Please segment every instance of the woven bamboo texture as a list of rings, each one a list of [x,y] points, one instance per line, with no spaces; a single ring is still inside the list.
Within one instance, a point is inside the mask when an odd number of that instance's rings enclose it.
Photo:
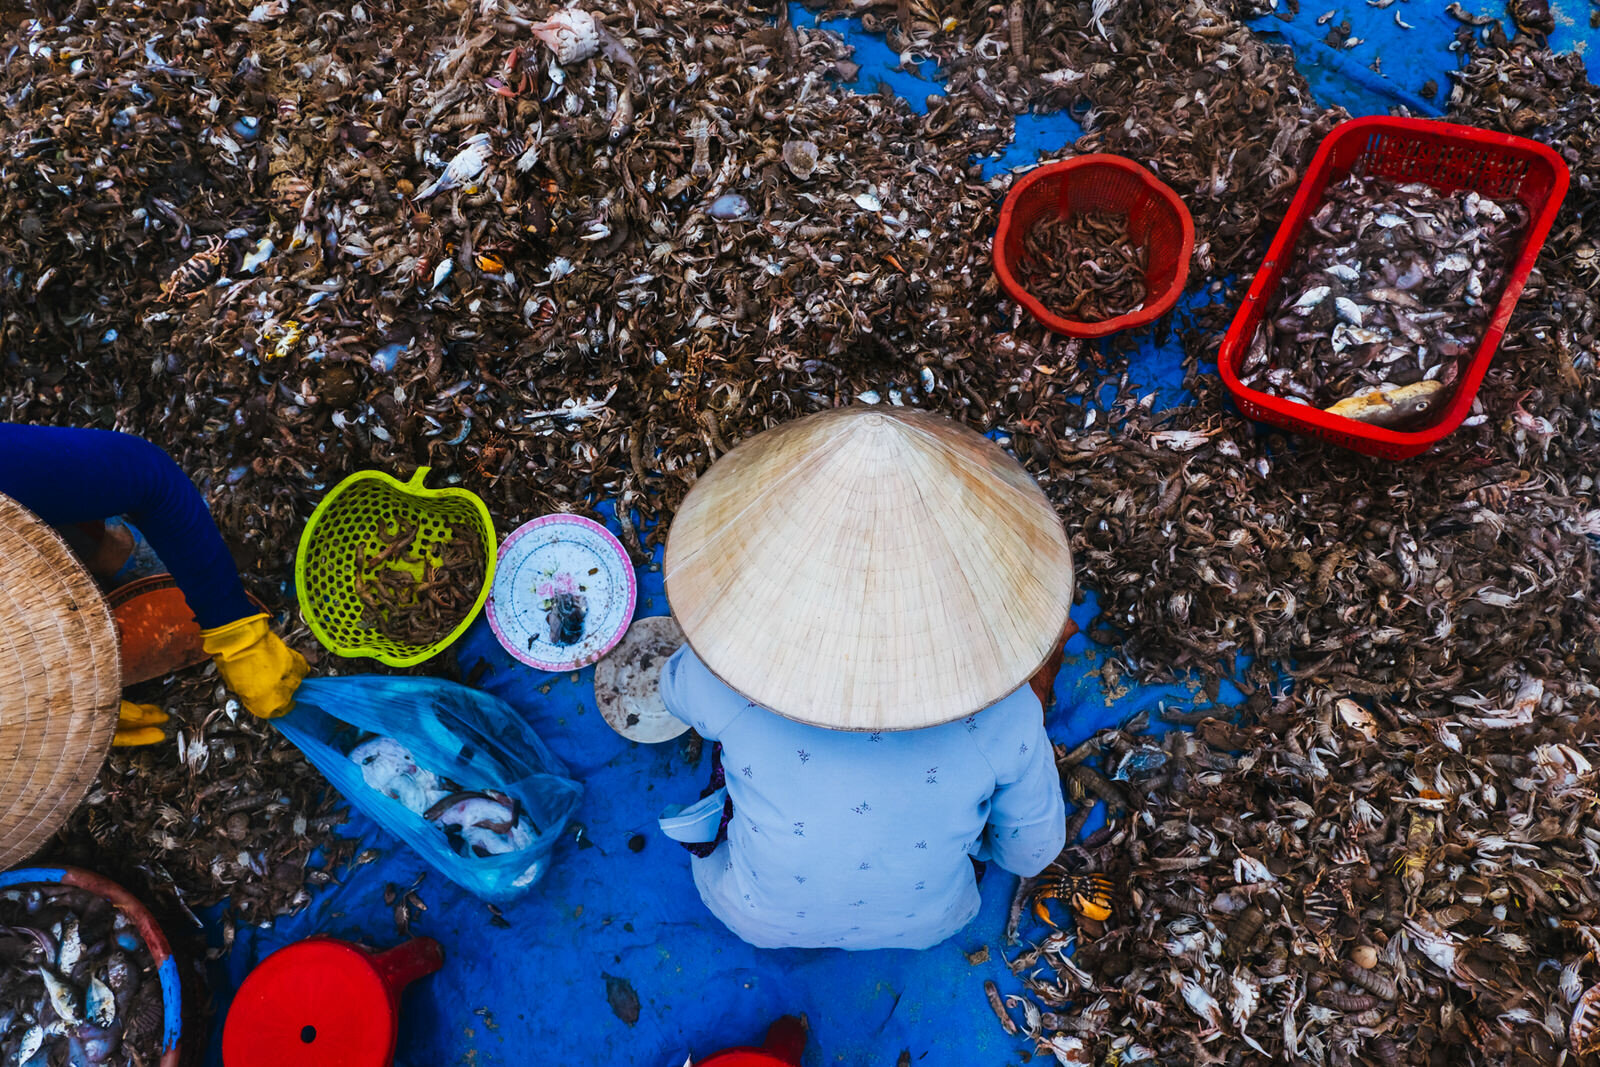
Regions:
[[[951,721],[986,707],[1020,686],[1049,656],[1059,639],[1073,598],[1073,564],[1064,525],[1038,486],[997,444],[948,419],[923,412],[852,407],[811,415],[749,439],[713,465],[688,494],[670,530],[664,568],[668,598],[692,648],[715,674],[747,698],[784,716],[829,728],[864,731],[915,729]]]
[[[112,615],[91,578],[55,531],[16,502],[0,494],[0,696],[0,870],[26,859],[58,829],[88,791],[110,748],[117,721],[121,682],[120,650]]]

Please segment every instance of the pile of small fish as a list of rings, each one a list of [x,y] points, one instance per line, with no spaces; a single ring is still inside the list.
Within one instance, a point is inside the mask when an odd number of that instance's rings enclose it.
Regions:
[[[1098,322],[1140,309],[1146,299],[1145,268],[1148,249],[1129,240],[1126,216],[1104,212],[1078,212],[1067,216],[1051,215],[1031,225],[1024,238],[1024,256],[1020,265],[1020,279],[1025,288],[1054,314],[1073,321]]]
[[[108,901],[74,887],[32,884],[0,890],[0,1061],[12,1067],[140,1067],[157,1063],[163,1031],[162,996],[150,955],[132,923]]]
[[[430,546],[418,546],[420,527],[401,515],[376,534],[382,547],[366,551],[354,583],[354,591],[363,608],[361,623],[395,640],[415,645],[429,645],[453,631],[472,609],[483,586],[485,571],[483,547],[477,536],[460,535]]]
[[[441,829],[458,855],[479,858],[521,851],[531,846],[540,830],[514,798],[492,790],[469,790],[420,766],[410,752],[399,742],[388,736],[374,735],[359,742],[349,753],[350,760],[360,767],[364,783]]]
[[[1442,407],[1485,329],[1529,219],[1528,208],[1516,199],[1492,200],[1472,191],[1446,194],[1420,183],[1398,183],[1354,172],[1327,187],[1324,201],[1309,220],[1239,370],[1244,385],[1350,418],[1390,428],[1412,428]]]

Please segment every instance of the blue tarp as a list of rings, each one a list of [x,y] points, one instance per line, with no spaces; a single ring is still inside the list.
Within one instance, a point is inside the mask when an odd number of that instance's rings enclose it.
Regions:
[[[583,802],[545,880],[503,914],[510,927],[496,927],[485,905],[433,874],[420,887],[429,910],[413,917],[413,931],[439,939],[447,953],[443,971],[422,981],[405,999],[398,1063],[415,1067],[539,1063],[676,1065],[728,1045],[758,1043],[767,1025],[781,1013],[807,1013],[814,1033],[806,1064],[890,1064],[906,1049],[918,1067],[1017,1062],[1032,1049],[1002,1032],[987,1007],[981,983],[993,978],[1005,992],[1019,989],[996,950],[1015,879],[992,868],[982,884],[983,910],[973,923],[949,942],[926,952],[757,951],[740,942],[705,912],[692,886],[686,854],[654,831],[662,807],[694,799],[707,778],[708,760],[689,768],[678,744],[637,746],[612,733],[593,706],[592,669],[555,677],[511,661],[481,619],[458,645],[463,670],[487,663],[480,685],[516,706],[586,787]],[[1291,23],[1268,16],[1255,25],[1290,42],[1319,102],[1344,106],[1354,115],[1384,113],[1398,103],[1434,115],[1447,98],[1456,57],[1448,47],[1459,25],[1436,4],[1401,0],[1383,9],[1359,1],[1333,8],[1365,42],[1350,50],[1328,48],[1319,5],[1307,3]],[[348,829],[383,855],[316,893],[309,909],[268,929],[241,929],[231,951],[211,969],[218,1010],[207,1063],[220,1065],[219,1034],[229,995],[256,962],[275,949],[318,932],[386,948],[397,940],[385,884],[408,885],[425,870],[419,858],[358,816]],[[1102,690],[1104,649],[1078,635],[1058,679],[1051,735],[1068,745],[1144,710],[1193,708],[1198,690],[1177,686]],[[900,58],[856,23],[832,22],[856,47],[863,74],[852,87],[870,93],[881,78],[918,109],[938,84],[890,69]],[[1175,338],[1158,347],[1147,335],[1127,366],[1131,379],[1162,406],[1193,402],[1183,388],[1182,353]],[[1069,118],[1025,116],[1008,151],[983,163],[990,174],[1057,152],[1079,132]],[[1557,8],[1556,48],[1582,48],[1589,43],[1586,6],[1567,0]],[[630,981],[643,1006],[637,1024],[628,1027],[608,1010],[603,972]],[[640,572],[639,617],[666,613],[660,574],[653,566]],[[1090,590],[1073,616],[1084,627],[1098,610]],[[1504,16],[1498,4],[1466,2],[1468,11]],[[1432,107],[1418,93],[1430,78],[1441,90]],[[988,961],[971,965],[964,953],[991,945]],[[796,24],[814,24],[814,17],[795,7]],[[1238,701],[1238,691],[1224,685],[1222,702]],[[628,846],[635,834],[645,837],[642,852]]]

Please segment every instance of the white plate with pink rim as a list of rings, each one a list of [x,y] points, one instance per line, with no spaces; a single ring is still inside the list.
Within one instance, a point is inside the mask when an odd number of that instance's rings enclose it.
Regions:
[[[621,542],[602,526],[584,517],[559,513],[540,517],[518,527],[502,544],[486,612],[493,632],[506,651],[523,663],[540,670],[555,672],[574,670],[593,663],[613,648],[627,630],[636,607],[637,583],[634,568]]]

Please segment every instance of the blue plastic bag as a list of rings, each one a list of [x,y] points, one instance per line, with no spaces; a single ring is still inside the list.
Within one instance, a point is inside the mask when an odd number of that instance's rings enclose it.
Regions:
[[[525,893],[547,870],[552,849],[580,799],[582,789],[518,713],[496,696],[437,678],[372,675],[306,679],[296,692],[294,710],[273,722],[348,801],[418,852],[434,869],[483,900],[501,903]],[[464,856],[454,851],[443,829],[366,783],[361,768],[348,756],[362,730],[384,735],[404,745],[418,765],[469,790],[493,790],[515,799],[533,827],[531,846],[493,856]]]

